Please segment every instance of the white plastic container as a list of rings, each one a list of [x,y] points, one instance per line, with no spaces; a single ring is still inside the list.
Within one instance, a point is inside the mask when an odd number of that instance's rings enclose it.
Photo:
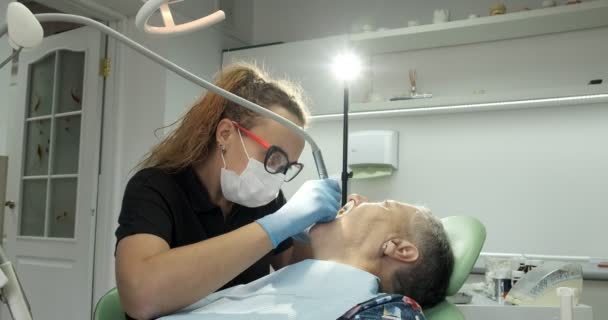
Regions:
[[[560,306],[560,297],[558,297],[556,289],[560,287],[568,287],[574,289],[573,303],[577,306],[583,287],[582,267],[581,264],[557,262],[545,262],[529,272],[519,280],[506,297],[506,301],[512,304],[519,305],[542,306],[549,306],[556,307]]]

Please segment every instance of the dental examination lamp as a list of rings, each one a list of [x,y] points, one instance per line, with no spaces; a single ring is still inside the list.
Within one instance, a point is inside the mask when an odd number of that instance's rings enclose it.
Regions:
[[[225,90],[197,76],[120,33],[101,23],[89,18],[76,15],[51,13],[34,15],[22,4],[18,2],[12,2],[8,4],[7,17],[7,25],[0,25],[0,38],[8,31],[10,44],[18,46],[18,51],[22,48],[26,49],[39,43],[38,36],[42,30],[39,24],[36,28],[30,16],[34,16],[39,22],[66,22],[85,25],[96,29],[106,34],[162,66],[172,71],[183,78],[196,84],[222,97],[263,116],[274,120],[297,134],[307,141],[311,147],[319,178],[324,179],[328,177],[321,151],[311,136],[301,128],[287,119],[269,110]],[[156,30],[160,33],[168,34],[172,31],[188,31],[194,28],[200,28],[211,25],[222,13],[215,13],[202,21],[198,20],[177,26],[165,26],[164,31],[148,28],[147,31],[152,32]],[[139,19],[147,25],[147,16],[138,13]],[[144,5],[156,6],[161,1],[151,0]],[[22,30],[18,29],[24,25],[28,27]],[[10,57],[9,61],[16,56],[19,52]],[[161,12],[165,6],[160,4]],[[146,13],[153,14],[147,9]],[[165,4],[171,3],[165,0]],[[20,20],[28,20],[23,22]]]
[[[349,121],[348,117],[349,109],[349,83],[358,77],[361,71],[362,67],[360,59],[354,53],[344,53],[335,57],[332,66],[333,71],[337,78],[344,82],[343,113],[343,148],[341,182],[342,182],[342,205],[346,204],[348,190],[347,189],[347,185],[349,177],[348,170],[348,127]]]
[[[7,7],[6,22],[9,27],[8,30],[8,40],[10,45],[14,50],[13,54],[0,63],[0,69],[13,59],[18,56],[22,49],[26,49],[38,46],[43,39],[43,30],[41,25],[32,13],[23,5],[16,5],[12,3]],[[3,26],[0,26],[0,38],[6,31]]]
[[[225,14],[222,10],[218,10],[211,14],[193,21],[177,25],[175,23],[171,12],[170,5],[174,3],[184,1],[182,0],[143,0],[146,1],[137,13],[135,23],[137,28],[146,32],[153,34],[165,35],[170,34],[181,34],[191,32],[209,27],[225,19]],[[157,10],[160,10],[161,15],[164,25],[164,27],[149,26],[148,21],[150,18]]]

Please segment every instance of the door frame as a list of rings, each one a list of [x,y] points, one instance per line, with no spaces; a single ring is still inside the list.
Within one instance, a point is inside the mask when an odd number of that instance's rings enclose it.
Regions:
[[[111,72],[104,80],[104,86],[102,110],[102,119],[99,174],[97,196],[97,207],[95,236],[92,304],[93,310],[99,300],[107,291],[116,286],[114,270],[114,254],[115,242],[114,232],[117,227],[117,218],[122,198],[121,164],[119,151],[121,133],[119,129],[121,121],[119,109],[120,104],[121,87],[124,81],[120,75],[121,65],[121,54],[123,50],[129,50],[110,37],[104,36],[105,57],[111,60]],[[128,18],[107,23],[110,27],[124,34],[127,29]]]
[[[5,206],[6,196],[6,192],[8,176],[8,157],[0,154],[0,246],[3,246],[5,234],[4,223]]]

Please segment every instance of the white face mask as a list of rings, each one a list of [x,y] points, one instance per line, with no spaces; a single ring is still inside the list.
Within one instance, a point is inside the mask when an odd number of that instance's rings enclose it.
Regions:
[[[226,169],[226,164],[222,151],[220,151],[224,165],[221,171],[221,186],[224,197],[229,201],[251,208],[259,207],[267,204],[277,197],[285,178],[285,174],[271,174],[266,171],[263,163],[249,157],[242,138],[240,131],[237,129],[244,150],[249,160],[245,169],[240,176],[234,171]]]

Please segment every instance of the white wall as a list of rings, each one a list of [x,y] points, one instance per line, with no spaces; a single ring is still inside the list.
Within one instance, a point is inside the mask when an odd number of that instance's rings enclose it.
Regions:
[[[597,105],[494,112],[481,112],[412,117],[383,118],[351,121],[350,131],[374,129],[398,130],[400,134],[399,169],[392,177],[364,180],[352,180],[351,191],[379,200],[389,198],[429,206],[438,216],[459,215],[471,215],[477,217],[487,226],[488,235],[484,251],[538,254],[608,256],[604,242],[596,240],[603,234],[608,223],[605,192],[608,188],[608,149],[604,148],[608,134],[608,105]],[[341,121],[313,123],[309,131],[322,148],[330,173],[341,172]],[[291,191],[304,180],[316,177],[314,162],[309,152],[305,151],[301,159],[307,166],[304,172],[286,188]]]
[[[256,64],[276,78],[284,79],[302,86],[305,90],[305,96],[307,105],[312,114],[319,114],[336,113],[342,111],[343,86],[341,82],[337,80],[330,67],[333,55],[344,50],[348,45],[348,40],[346,36],[336,36],[312,40],[292,42],[283,44],[230,51],[224,53],[223,65],[227,65],[236,62],[243,61]],[[361,85],[357,86],[351,85],[352,100],[361,100],[361,93],[367,90],[356,90],[360,87],[366,87],[368,81],[362,81]]]
[[[560,95],[560,89],[583,88],[593,79],[604,79],[604,83],[594,88],[602,87],[608,93],[608,68],[603,67],[608,53],[608,28],[594,29],[500,41],[480,43],[446,48],[437,48],[379,55],[372,57],[372,90],[387,99],[396,95],[407,93],[409,88],[408,69],[417,70],[417,84],[419,92],[431,92],[436,97],[454,96],[459,97],[478,95],[482,92],[487,95],[532,91],[540,92],[551,88],[554,95]]]
[[[238,46],[244,46],[252,43],[253,33],[254,33],[253,12],[254,1],[247,1],[225,0],[220,2],[220,6],[226,13],[226,20],[219,24],[218,27],[219,28],[232,39],[237,41]],[[200,2],[196,2],[197,7],[201,6]],[[234,48],[236,46],[229,46],[230,48]]]
[[[400,162],[414,177],[439,176],[453,181],[437,180],[431,189],[425,184],[417,186],[415,190],[429,189],[441,193],[460,194],[448,202],[451,209],[458,208],[459,201],[471,202],[471,194],[462,192],[475,190],[481,200],[476,206],[484,209],[486,221],[494,227],[503,226],[492,232],[487,242],[486,251],[608,257],[608,251],[595,239],[605,232],[602,226],[608,222],[602,213],[608,211],[601,190],[608,189],[608,153],[598,153],[608,134],[594,113],[583,112],[584,108],[577,108],[572,117],[566,117],[552,109],[542,110],[538,118],[523,118],[506,115],[485,118],[474,113],[456,117],[433,117],[434,121],[417,146],[424,153],[435,158],[424,161],[409,157]],[[542,94],[536,97],[559,96],[575,87],[579,93],[586,90],[590,79],[608,79],[608,69],[602,67],[608,54],[608,27],[588,30],[524,38],[378,55],[372,57],[371,71],[361,77],[370,83],[373,91],[386,98],[408,92],[407,69],[415,68],[418,72],[418,90],[432,93],[437,97],[479,98],[474,93],[483,90],[486,98],[511,99],[520,92]],[[323,65],[323,51],[332,51],[326,41],[340,37],[330,37],[225,53],[228,59],[238,58],[255,59],[265,64],[272,74],[281,76],[285,73],[301,82],[309,96],[313,97],[313,110],[322,114],[341,106],[341,96],[335,87],[330,95],[324,92],[338,82],[330,77],[314,78],[299,69],[308,68],[321,75],[322,68],[313,69],[308,66]],[[577,222],[577,217],[569,213],[575,202],[584,203],[587,230],[573,240],[562,241],[559,235],[572,233],[570,226]],[[380,188],[372,190],[399,190],[392,195],[397,197],[407,193],[400,184],[370,181],[369,185]],[[557,243],[534,241],[534,224],[550,225],[543,234]],[[510,211],[492,207],[506,199],[516,199],[524,209]],[[361,99],[364,88],[351,88],[351,100]],[[608,85],[602,84],[592,88],[608,93]],[[353,16],[362,10],[356,6],[345,14]],[[524,236],[514,237],[511,228],[517,228]],[[339,144],[323,150],[340,150]],[[479,178],[474,185],[469,176]],[[529,223],[520,226],[515,219]],[[352,105],[353,109],[370,106]],[[299,11],[313,10],[307,6]],[[277,57],[278,52],[288,57]],[[316,80],[306,82],[307,77]],[[439,131],[436,123],[442,123]],[[404,129],[405,123],[396,129]],[[333,160],[334,155],[325,156]],[[431,201],[425,198],[417,201]]]
[[[185,68],[191,72],[207,80],[212,80],[221,65],[222,53],[222,47],[219,45],[222,41],[222,34],[217,30],[212,28],[204,31],[177,37],[170,38],[168,41],[168,58]],[[166,78],[166,88],[164,121],[165,125],[169,125],[185,113],[196,99],[206,92],[200,87],[178,76],[172,72],[168,71]]]
[[[476,216],[482,215],[494,230],[488,238],[486,251],[538,254],[608,256],[608,251],[595,239],[606,231],[601,227],[608,221],[602,213],[608,211],[602,191],[608,189],[608,153],[599,152],[608,134],[603,127],[605,119],[583,108],[572,108],[576,111],[570,118],[546,108],[533,118],[524,118],[508,113],[486,118],[475,112],[457,117],[434,117],[428,131],[415,131],[416,136],[424,134],[421,139],[413,139],[409,133],[402,138],[415,141],[415,146],[432,159],[415,159],[410,154],[400,160],[404,170],[412,170],[408,179],[419,178],[417,190],[427,190],[426,197],[416,201],[443,201],[452,210],[463,204],[465,209],[471,209],[472,202],[484,212],[471,213]],[[408,91],[407,70],[416,67],[419,76],[418,89],[434,93],[434,98],[426,101],[436,101],[440,97],[458,97],[465,104],[475,97],[473,91],[484,89],[486,99],[511,99],[520,92],[546,94],[550,97],[564,95],[566,89],[576,88],[576,93],[586,90],[589,79],[608,78],[608,70],[601,67],[608,53],[608,27],[589,30],[509,40],[395,53],[374,56],[371,71],[361,77],[386,98]],[[340,36],[227,52],[224,60],[240,59],[255,60],[265,65],[273,75],[281,77],[285,74],[301,82],[307,95],[312,98],[313,111],[317,113],[338,112],[342,102],[340,84],[327,73],[325,51],[333,51],[332,45],[344,43]],[[407,194],[400,183],[369,181],[368,185],[380,188],[375,190],[396,190],[391,196],[398,197]],[[559,235],[572,233],[571,225],[576,224],[579,215],[586,218],[586,231],[572,240],[564,241]],[[535,241],[534,224],[549,225],[543,235],[555,242]],[[493,208],[506,199],[516,199],[523,209],[509,211],[505,207]],[[586,209],[575,216],[570,213],[575,202],[584,203]],[[351,100],[361,99],[363,88],[351,87]],[[431,193],[432,189],[437,194],[460,195],[441,200]],[[430,188],[426,183],[426,176],[439,179]],[[592,88],[608,93],[608,85],[602,84]],[[340,150],[338,144],[322,150]],[[341,155],[330,154],[325,158],[333,160]],[[513,227],[522,233],[516,237],[512,232]],[[353,104],[352,109],[371,106]],[[477,192],[476,198],[464,190]],[[406,121],[396,129],[405,129]]]
[[[304,1],[296,0],[255,0],[253,9],[254,15],[253,44],[281,41],[292,41],[310,39],[359,31],[364,24],[370,24],[376,29],[381,27],[388,28],[394,28],[407,26],[407,21],[415,19],[424,24],[432,23],[433,10],[441,8],[445,8],[451,11],[452,20],[457,20],[465,18],[473,12],[483,17],[489,15],[489,8],[498,1],[490,0],[449,1],[441,0],[410,1],[396,0],[380,0],[376,1],[362,0],[308,0]],[[542,1],[538,0],[511,0],[506,2],[509,11],[519,11],[525,7],[538,8]]]

